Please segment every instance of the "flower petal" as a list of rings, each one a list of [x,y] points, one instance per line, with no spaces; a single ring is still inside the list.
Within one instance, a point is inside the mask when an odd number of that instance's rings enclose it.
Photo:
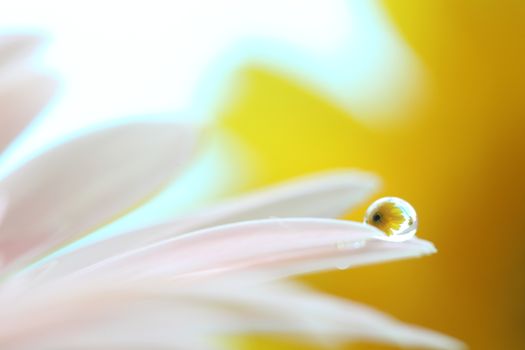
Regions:
[[[41,43],[41,38],[36,36],[24,35],[12,35],[8,36],[4,36],[0,37],[0,72],[8,66],[12,64],[17,64],[32,53],[37,46],[37,45]]]
[[[375,175],[364,172],[344,169],[340,170],[321,172],[269,187],[263,190],[233,199],[227,202],[200,212],[186,219],[198,222],[205,221],[207,226],[225,224],[242,221],[261,219],[272,217],[309,217],[336,218],[343,215],[355,206],[361,203],[369,197],[378,189],[379,181]]]
[[[310,273],[334,270],[336,268],[340,270],[391,261],[418,257],[435,253],[436,249],[431,242],[415,238],[405,242],[386,242],[382,240],[373,239],[349,242],[338,244],[338,248],[319,249],[315,252],[303,253],[299,252],[281,255],[277,258],[265,260],[264,259],[244,262],[228,266],[205,269],[201,268],[191,272],[180,273],[175,277],[181,279],[201,279],[238,271],[247,272],[258,272],[245,277],[246,283],[256,284]],[[161,269],[157,269],[154,274],[167,273]]]
[[[26,60],[34,51],[36,47],[41,41],[39,37],[26,35],[0,36],[0,152],[9,144],[46,104],[56,89],[56,82],[50,77],[25,68]]]
[[[61,244],[74,239],[110,221],[157,191],[170,180],[188,160],[196,144],[196,129],[190,126],[164,122],[134,122],[97,131],[72,140],[52,149],[33,159],[0,182],[0,193],[5,193],[9,199],[9,209],[1,226],[0,253],[8,264],[16,261],[20,266],[22,257],[26,261]]]
[[[16,302],[6,295],[0,300],[2,311],[0,315],[0,344],[2,348],[45,349],[98,348],[192,348],[219,349],[218,344],[210,342],[210,337],[225,334],[237,334],[247,332],[288,334],[312,341],[332,345],[350,341],[361,340],[440,349],[460,349],[464,346],[459,341],[434,332],[403,324],[383,314],[360,305],[314,292],[291,283],[282,283],[258,286],[236,284],[241,280],[237,277],[224,280],[207,281],[202,284],[177,284],[164,280],[151,279],[144,283],[118,283],[113,280],[84,280],[77,283],[60,283],[46,286],[15,297]]]
[[[52,261],[53,267],[47,272],[47,277],[59,276],[101,261],[156,242],[198,229],[245,220],[265,219],[269,217],[306,216],[334,218],[340,216],[357,204],[363,201],[377,188],[378,180],[372,174],[348,170],[340,170],[320,173],[291,181],[238,197],[188,216],[150,227],[129,232],[100,241],[57,257]],[[41,268],[46,269],[48,264],[44,264]]]
[[[8,77],[0,77],[0,152],[26,127],[48,102],[56,90],[56,81],[48,76],[29,71],[14,73]]]
[[[290,276],[295,274],[336,268],[344,261],[346,267],[427,254],[435,251],[431,243],[419,240],[414,240],[398,244],[373,239],[384,234],[372,226],[354,222],[340,220],[309,218],[286,218],[243,222],[211,228],[164,241],[101,262],[76,273],[76,277],[82,278],[86,274],[96,274],[105,273],[133,279],[154,275],[167,276],[171,278],[181,278],[207,276],[238,271],[264,271],[266,277],[271,279]]]

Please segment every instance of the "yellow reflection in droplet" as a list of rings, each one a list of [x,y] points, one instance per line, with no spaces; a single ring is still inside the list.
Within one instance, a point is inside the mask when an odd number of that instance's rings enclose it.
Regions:
[[[399,242],[405,241],[411,238],[415,235],[417,228],[417,218],[415,210],[408,202],[396,197],[385,197],[377,200],[370,205],[365,215],[365,223],[376,227],[388,235],[386,239]]]

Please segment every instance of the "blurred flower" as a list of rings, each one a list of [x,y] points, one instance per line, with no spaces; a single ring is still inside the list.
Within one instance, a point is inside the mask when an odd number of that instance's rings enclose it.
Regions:
[[[0,243],[0,346],[6,349],[136,348],[216,349],[222,344],[213,341],[214,336],[244,332],[257,332],[299,335],[326,344],[360,339],[412,346],[449,349],[462,347],[458,341],[434,332],[403,324],[365,307],[310,291],[281,278],[342,266],[347,267],[432,253],[436,250],[431,243],[416,238],[399,244],[376,239],[384,234],[372,226],[335,219],[368,196],[376,187],[376,179],[368,174],[344,170],[320,174],[247,195],[197,213],[119,235],[67,252],[49,255],[68,243],[83,236],[135,207],[164,185],[187,164],[197,144],[198,131],[191,126],[159,121],[145,122],[136,121],[92,131],[46,150],[1,180],[2,212]],[[29,87],[19,93],[24,96],[31,92]]]
[[[32,177],[34,192],[21,199],[17,194],[20,187],[12,188],[4,181],[1,188],[8,195],[9,205],[2,226],[2,253],[9,268],[20,267],[3,281],[0,297],[2,311],[0,341],[4,348],[23,348],[130,347],[217,348],[216,344],[204,342],[205,336],[243,332],[271,332],[299,334],[321,341],[336,342],[361,339],[437,348],[458,348],[459,344],[445,336],[404,325],[364,307],[318,294],[276,279],[308,272],[422,255],[436,251],[430,243],[416,239],[403,243],[386,242],[374,239],[384,234],[371,226],[348,221],[319,218],[340,216],[347,208],[365,198],[376,185],[371,175],[348,171],[340,171],[322,174],[242,197],[187,217],[126,233],[54,257],[31,268],[20,270],[24,265],[18,261],[28,261],[81,233],[103,213],[110,215],[119,201],[130,203],[136,196],[115,194],[130,175],[130,171],[112,171],[109,176],[124,174],[109,187],[99,188],[89,193],[72,193],[65,208],[58,197],[42,191],[42,184],[59,193],[68,180],[89,188],[108,173],[106,165],[116,154],[127,158],[130,145],[140,141],[140,130],[158,141],[166,129],[174,135],[182,128],[188,137],[177,137],[178,149],[186,149],[193,138],[185,127],[168,123],[132,123],[97,132],[67,143],[32,160],[15,174],[18,179],[47,170],[58,183],[52,183],[48,177]],[[87,172],[83,164],[94,152],[98,161],[88,167],[100,173],[96,176]],[[82,170],[71,180],[71,171],[60,174],[67,166]],[[135,157],[132,167],[144,163],[143,157]],[[27,202],[41,203],[47,198],[47,206],[32,206]],[[292,215],[316,217],[285,218]],[[27,217],[36,218],[27,226]],[[144,173],[154,173],[149,165]],[[275,214],[278,218],[260,219]],[[118,149],[119,153],[112,154],[110,149]],[[109,148],[103,136],[112,144]],[[82,153],[89,148],[93,153]],[[21,214],[15,208],[24,208]]]

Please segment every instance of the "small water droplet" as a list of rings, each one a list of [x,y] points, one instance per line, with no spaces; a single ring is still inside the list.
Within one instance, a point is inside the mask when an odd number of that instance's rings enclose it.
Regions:
[[[348,243],[344,242],[341,241],[336,243],[336,248],[339,250],[343,250],[347,248],[347,244]]]
[[[346,250],[357,249],[361,248],[365,245],[365,241],[359,241],[349,242],[341,241],[336,243],[336,248],[339,250]]]
[[[365,246],[366,242],[364,241],[356,241],[352,242],[338,242],[337,245],[337,249],[342,250],[348,250],[348,251],[352,250],[359,249]],[[340,270],[344,270],[349,268],[350,264],[346,262],[339,262],[336,266],[336,268]]]
[[[353,249],[357,249],[361,248],[365,246],[365,241],[355,241],[357,242],[353,242],[351,246]]]
[[[335,267],[340,270],[345,270],[349,268],[349,264],[340,264]]]
[[[378,237],[381,239],[398,242],[405,241],[415,236],[418,224],[417,216],[415,210],[409,203],[402,199],[395,197],[384,197],[373,202],[369,207],[366,213],[364,221],[365,223],[376,227],[385,233],[387,237]]]

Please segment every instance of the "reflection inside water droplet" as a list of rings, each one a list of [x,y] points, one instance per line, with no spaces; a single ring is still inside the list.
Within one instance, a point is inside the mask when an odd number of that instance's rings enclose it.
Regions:
[[[416,213],[414,209],[408,202],[396,197],[384,197],[371,204],[366,213],[364,221],[365,223],[376,227],[385,233],[387,237],[378,237],[381,239],[398,242],[405,241],[415,236],[417,228],[418,222]]]

